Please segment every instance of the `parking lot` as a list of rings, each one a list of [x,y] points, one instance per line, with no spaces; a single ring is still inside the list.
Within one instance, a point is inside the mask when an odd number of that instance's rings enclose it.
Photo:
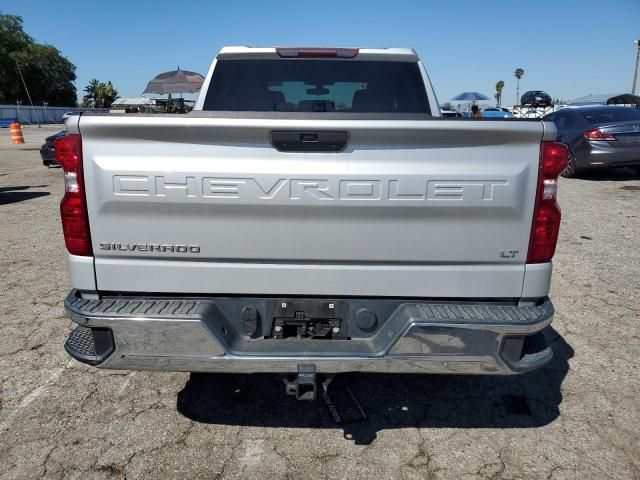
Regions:
[[[62,348],[72,324],[63,314],[63,300],[68,291],[65,250],[57,211],[62,194],[62,171],[42,166],[37,148],[43,137],[58,131],[57,127],[25,128],[26,147],[14,148],[8,143],[6,130],[0,130],[0,371],[0,478],[260,478],[320,478],[493,479],[540,478],[631,479],[640,477],[640,179],[630,170],[599,172],[575,180],[561,179],[559,199],[563,209],[563,223],[556,258],[551,296],[558,311],[549,332],[556,358],[544,369],[519,377],[348,375],[336,380],[338,388],[347,381],[367,413],[367,420],[338,427],[321,400],[311,404],[290,399],[276,376],[103,371],[75,362]]]

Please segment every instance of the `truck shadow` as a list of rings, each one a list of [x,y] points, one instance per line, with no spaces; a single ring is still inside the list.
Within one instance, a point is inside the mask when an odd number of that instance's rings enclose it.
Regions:
[[[358,444],[371,444],[380,430],[417,427],[422,428],[534,428],[549,424],[559,416],[559,406],[562,400],[561,385],[569,369],[569,359],[573,357],[573,350],[555,330],[548,328],[547,335],[554,349],[554,358],[545,368],[519,376],[475,376],[372,374],[351,373],[337,376],[331,386],[329,392],[349,387],[367,414],[366,420],[342,424],[335,423],[321,398],[313,402],[297,401],[285,394],[284,385],[276,375],[264,374],[245,375],[192,373],[184,388],[177,396],[177,410],[190,420],[211,424],[246,426],[297,428],[342,428],[346,438]]]
[[[50,195],[50,192],[36,192],[24,191],[33,188],[46,187],[49,185],[38,185],[34,187],[30,186],[20,186],[0,187],[0,205],[4,205],[23,201]]]

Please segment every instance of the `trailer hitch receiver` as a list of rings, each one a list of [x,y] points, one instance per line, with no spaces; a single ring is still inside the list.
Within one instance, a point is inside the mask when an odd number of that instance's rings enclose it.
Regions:
[[[285,383],[286,391],[288,395],[294,396],[299,400],[312,401],[316,399],[317,393],[317,384],[316,369],[315,365],[309,364],[298,365],[298,372],[295,378],[291,380],[287,378],[283,379]]]

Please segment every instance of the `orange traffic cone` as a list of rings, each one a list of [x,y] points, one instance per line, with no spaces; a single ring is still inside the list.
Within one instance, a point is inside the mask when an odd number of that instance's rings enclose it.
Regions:
[[[19,123],[15,122],[10,124],[10,132],[13,145],[14,144],[25,144],[23,136],[22,129]]]

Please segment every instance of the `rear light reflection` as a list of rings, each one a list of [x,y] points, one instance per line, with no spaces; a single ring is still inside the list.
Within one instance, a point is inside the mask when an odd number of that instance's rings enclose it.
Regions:
[[[64,182],[65,192],[75,193],[79,193],[80,189],[76,172],[68,172],[64,171]]]
[[[557,192],[557,188],[558,182],[554,179],[545,179],[543,182],[543,189],[542,200],[552,200],[556,198]]]

